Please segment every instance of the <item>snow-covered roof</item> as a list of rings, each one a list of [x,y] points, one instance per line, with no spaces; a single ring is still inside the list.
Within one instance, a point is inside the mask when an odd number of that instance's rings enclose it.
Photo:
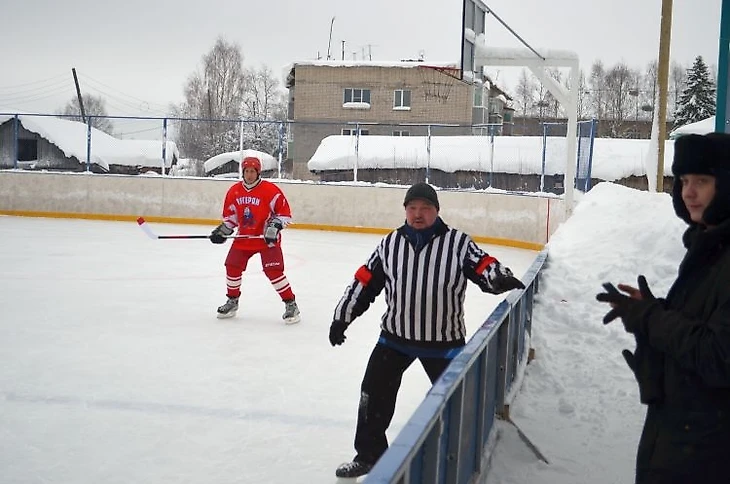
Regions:
[[[405,61],[381,61],[359,60],[323,60],[312,60],[298,61],[293,63],[288,67],[303,66],[309,65],[314,66],[339,67],[386,67],[413,68],[421,66],[425,66],[449,68],[459,68],[459,65],[453,62],[437,62]]]
[[[488,136],[431,136],[430,159],[427,149],[427,138],[422,136],[380,136],[374,135],[360,136],[357,155],[355,136],[333,135],[324,138],[308,163],[308,169],[313,171],[336,170],[352,170],[356,162],[358,169],[388,169],[401,168],[422,169],[428,167],[451,173],[459,170],[523,174],[542,174],[542,156],[543,138],[539,136],[494,136],[493,160]],[[591,177],[612,181],[633,175],[642,176],[646,175],[645,159],[650,148],[650,140],[637,140],[596,138],[594,142]],[[545,175],[564,174],[566,161],[566,137],[547,137],[546,145]],[[665,143],[664,159],[665,176],[671,176],[671,162],[673,155],[673,141]]]
[[[289,83],[293,70],[298,66],[344,67],[383,67],[406,68],[415,68],[421,66],[439,67],[446,68],[459,69],[459,64],[452,62],[423,62],[415,60],[413,61],[381,61],[359,60],[320,60],[309,60],[297,61],[284,66],[283,74],[283,78]]]
[[[710,133],[715,131],[716,116],[712,116],[703,120],[682,126],[670,132],[669,137],[670,139],[674,139],[680,136],[690,134],[701,134],[699,135]]]
[[[91,134],[91,161],[108,171],[110,165],[157,167],[161,166],[163,146],[162,141],[156,140],[123,140],[115,138],[102,131],[92,127]],[[81,122],[68,120],[53,116],[44,116],[25,114],[18,114],[19,121],[26,130],[33,132],[55,145],[68,157],[75,157],[81,163],[87,163],[87,125]],[[167,141],[165,148],[165,165],[167,169],[172,166],[173,157],[179,157],[177,145],[171,141]],[[0,125],[13,118],[15,114],[0,113]]]
[[[262,165],[262,171],[276,170],[278,166],[278,160],[267,153],[256,150],[248,149],[238,151],[222,153],[214,156],[204,162],[203,166],[206,173],[208,173],[221,166],[222,166],[231,161],[239,162],[245,157],[250,156],[260,158]]]

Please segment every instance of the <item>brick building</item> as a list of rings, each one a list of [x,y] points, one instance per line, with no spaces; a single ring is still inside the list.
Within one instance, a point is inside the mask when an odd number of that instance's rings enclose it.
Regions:
[[[434,136],[453,135],[486,134],[485,127],[473,127],[486,123],[502,123],[509,96],[485,78],[474,82],[467,82],[457,79],[460,72],[458,66],[447,64],[428,65],[418,61],[388,62],[358,61],[310,61],[294,63],[288,71],[286,86],[289,91],[288,118],[290,122],[288,157],[292,164],[293,178],[311,179],[316,177],[307,169],[307,163],[325,137],[331,135],[354,135],[423,136],[429,133]],[[507,117],[512,113],[508,108]]]

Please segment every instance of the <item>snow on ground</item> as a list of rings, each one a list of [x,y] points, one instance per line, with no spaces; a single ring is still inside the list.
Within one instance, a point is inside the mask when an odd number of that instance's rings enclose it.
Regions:
[[[633,337],[626,333],[618,320],[604,327],[602,319],[608,308],[594,299],[604,282],[636,284],[636,276],[644,273],[656,297],[665,296],[676,275],[684,251],[680,237],[687,226],[675,216],[669,195],[643,192],[603,182],[586,194],[576,208],[572,217],[558,229],[548,245],[549,257],[541,279],[541,290],[534,305],[532,343],[537,357],[527,368],[522,388],[511,408],[512,418],[548,459],[549,465],[539,462],[521,442],[512,428],[501,424],[505,432],[495,454],[488,484],[586,484],[633,483],[635,454],[646,408],[640,404],[637,385],[621,354],[623,348],[634,349]]]

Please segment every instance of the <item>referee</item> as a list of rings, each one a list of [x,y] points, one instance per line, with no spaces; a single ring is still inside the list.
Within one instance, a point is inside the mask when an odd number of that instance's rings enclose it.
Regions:
[[[403,374],[416,358],[420,362],[433,384],[465,344],[464,303],[467,280],[477,284],[483,292],[498,294],[525,286],[496,259],[480,249],[467,233],[448,227],[438,215],[440,207],[436,191],[427,183],[417,183],[409,188],[404,199],[406,223],[383,238],[366,263],[357,270],[353,279],[336,307],[329,334],[330,343],[334,346],[344,343],[346,329],[352,321],[365,312],[384,288],[387,308],[382,318],[380,337],[371,354],[362,382],[354,446],[357,453],[353,461],[342,464],[336,470],[336,477],[355,477],[367,474],[388,447],[386,432],[394,413],[397,395]]]

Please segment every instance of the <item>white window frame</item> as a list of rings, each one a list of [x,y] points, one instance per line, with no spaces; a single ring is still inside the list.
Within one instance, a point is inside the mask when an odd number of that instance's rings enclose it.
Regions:
[[[352,104],[365,104],[369,105],[371,97],[371,90],[366,88],[343,88],[343,105]],[[367,100],[365,100],[365,93],[367,93]],[[349,95],[349,101],[348,98],[348,93]]]
[[[484,86],[476,85],[475,83],[474,90],[473,103],[473,107],[485,107],[484,100],[488,95]],[[479,97],[479,104],[477,101],[478,93],[482,93]]]
[[[396,89],[393,93],[393,110],[402,110],[407,111],[411,109],[412,90],[408,89]],[[407,101],[407,105],[405,101],[406,93],[407,93]]]
[[[341,131],[341,135],[348,136],[355,136],[358,130],[355,128],[343,128]],[[359,130],[361,136],[364,135],[369,135],[369,129],[365,129],[361,128]]]

